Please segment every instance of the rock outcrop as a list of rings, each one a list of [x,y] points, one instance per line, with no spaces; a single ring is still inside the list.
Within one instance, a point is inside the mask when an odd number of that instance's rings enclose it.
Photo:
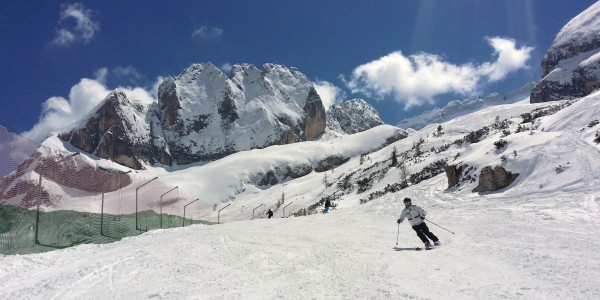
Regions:
[[[468,164],[460,164],[455,165],[447,165],[445,171],[446,175],[448,179],[448,188],[459,187],[463,184],[473,183],[477,180],[477,176],[475,173],[477,170],[477,168],[473,166],[469,166]]]
[[[463,165],[447,165],[446,170],[445,172],[448,179],[448,188],[450,188],[456,186],[460,181],[463,169]]]
[[[501,166],[497,166],[493,168],[488,165],[481,170],[479,178],[479,185],[471,192],[489,192],[498,190],[506,187],[510,185],[520,174],[514,174],[506,170]]]

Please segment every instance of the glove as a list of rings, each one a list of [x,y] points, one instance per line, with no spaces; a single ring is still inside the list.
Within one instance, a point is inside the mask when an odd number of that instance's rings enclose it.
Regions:
[[[399,224],[403,221],[400,219],[398,219],[397,222]]]
[[[420,216],[421,220],[424,220],[426,218],[424,217],[426,216],[422,215]]]

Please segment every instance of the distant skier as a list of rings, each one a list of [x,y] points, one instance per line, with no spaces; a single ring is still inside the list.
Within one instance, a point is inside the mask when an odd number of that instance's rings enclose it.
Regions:
[[[267,213],[266,213],[269,219],[273,216],[273,212],[270,208]]]
[[[324,208],[323,211],[324,214],[328,213],[329,209],[330,211],[331,203],[329,199],[328,198],[325,202]]]
[[[439,239],[430,231],[424,221],[426,213],[424,209],[416,205],[412,205],[410,198],[404,198],[405,207],[402,211],[400,216],[397,221],[398,225],[405,219],[403,218],[408,218],[410,224],[424,244],[426,249],[431,249],[431,244],[428,238],[432,240],[436,246],[440,245]]]

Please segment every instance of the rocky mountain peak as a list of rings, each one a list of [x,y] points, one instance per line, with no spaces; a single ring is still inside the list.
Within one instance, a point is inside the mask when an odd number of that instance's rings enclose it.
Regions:
[[[531,103],[578,98],[589,94],[600,87],[600,2],[596,2],[565,25],[557,35],[553,43],[545,55],[541,63],[542,71],[542,79],[532,91],[530,99]]]
[[[557,66],[559,62],[589,51],[600,48],[600,3],[595,3],[587,9],[568,22],[559,32],[555,38],[549,50],[546,54],[542,62],[542,77],[547,75]]]
[[[147,110],[142,106],[131,101],[122,90],[116,89],[109,94],[90,114],[70,130],[59,134],[60,138],[69,142],[74,146],[86,152],[105,158],[109,158],[114,161],[133,168],[141,168],[140,160],[148,161],[150,155],[150,151],[145,142],[149,139],[149,126],[146,120]]]
[[[362,99],[354,99],[345,101],[332,105],[327,112],[327,126],[334,131],[346,134],[352,134],[364,131],[383,124],[378,112],[372,106]]]
[[[85,151],[118,162],[133,168],[140,168],[144,163],[183,164],[220,158],[235,152],[266,147],[270,145],[292,143],[315,139],[323,133],[326,125],[325,111],[320,98],[309,79],[296,69],[274,64],[265,64],[261,70],[250,64],[235,64],[228,78],[222,71],[211,63],[189,65],[177,77],[165,79],[160,85],[158,91],[158,102],[146,108],[138,105],[127,98],[123,91],[115,90],[78,126],[72,130],[62,133],[60,137]]]
[[[318,138],[323,134],[328,122],[340,133],[353,134],[383,124],[376,110],[362,99],[355,99],[334,105],[326,115],[320,96],[309,79],[297,69],[275,64],[265,64],[260,69],[251,64],[237,64],[233,66],[229,78],[212,63],[192,64],[175,77],[165,79],[159,86],[157,103],[145,106],[129,99],[124,91],[117,89],[112,92],[85,118],[74,128],[60,134],[61,138],[84,151],[136,169],[142,168],[144,164],[182,165],[202,161],[217,159],[236,152],[266,147],[272,145],[294,143]]]

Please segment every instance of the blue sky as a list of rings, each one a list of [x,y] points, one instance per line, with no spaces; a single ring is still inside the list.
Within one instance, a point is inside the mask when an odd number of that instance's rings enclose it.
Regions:
[[[13,132],[25,133],[34,140],[42,138],[48,131],[64,127],[95,106],[112,89],[123,86],[130,95],[152,102],[157,84],[163,78],[176,75],[192,63],[210,62],[225,70],[235,63],[249,63],[259,66],[270,62],[297,68],[316,84],[327,105],[344,99],[363,98],[377,109],[386,123],[394,124],[402,119],[454,100],[495,92],[506,93],[540,77],[540,62],[558,31],[571,19],[596,1],[537,0],[371,1],[97,1],[68,2],[60,1],[0,1],[0,124]]]

